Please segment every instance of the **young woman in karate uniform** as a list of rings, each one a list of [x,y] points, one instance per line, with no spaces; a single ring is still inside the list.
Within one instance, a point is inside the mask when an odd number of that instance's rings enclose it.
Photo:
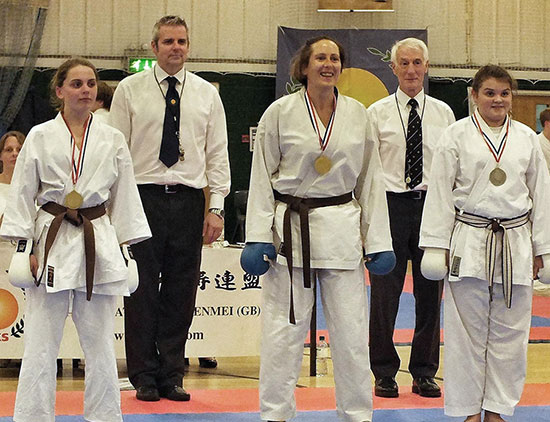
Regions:
[[[130,155],[123,135],[117,130],[94,120],[90,109],[96,97],[98,75],[94,66],[87,60],[69,59],[59,67],[52,81],[52,98],[58,101],[59,113],[56,118],[32,128],[18,157],[9,198],[0,232],[3,237],[19,241],[9,271],[10,283],[26,289],[25,348],[16,397],[14,422],[53,422],[55,418],[56,361],[66,319],[70,308],[85,358],[84,420],[92,422],[122,422],[113,332],[117,295],[127,295],[137,287],[137,277],[131,277],[119,245],[139,242],[151,236],[135,184]]]
[[[522,393],[526,374],[526,357],[531,315],[533,277],[538,275],[542,281],[550,282],[550,214],[545,210],[550,200],[550,178],[536,134],[524,124],[511,119],[512,99],[515,82],[505,69],[489,64],[478,71],[473,81],[472,94],[476,107],[474,114],[448,127],[433,158],[432,183],[428,190],[422,222],[420,245],[425,251],[421,269],[427,278],[438,280],[445,276],[445,354],[444,358],[445,398],[445,413],[450,416],[465,416],[467,422],[481,422],[492,422],[503,421],[502,415],[512,415]]]

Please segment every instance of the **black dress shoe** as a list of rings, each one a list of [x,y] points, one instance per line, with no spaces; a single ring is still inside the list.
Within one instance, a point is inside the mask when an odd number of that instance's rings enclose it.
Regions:
[[[200,357],[199,359],[199,363],[200,367],[205,368],[216,368],[218,364],[216,359],[212,357]]]
[[[166,398],[173,401],[189,401],[191,396],[186,392],[184,388],[179,386],[175,385],[171,386],[159,388],[159,393],[160,397]]]
[[[160,399],[159,393],[157,389],[154,387],[145,386],[141,386],[136,388],[136,397],[138,400],[145,401],[159,401]]]
[[[375,395],[380,397],[393,398],[399,396],[398,390],[398,386],[394,378],[395,377],[387,376],[376,379],[375,384]]]
[[[433,377],[418,377],[413,380],[412,388],[412,392],[421,396],[426,397],[441,397],[441,392],[440,388],[435,381]]]

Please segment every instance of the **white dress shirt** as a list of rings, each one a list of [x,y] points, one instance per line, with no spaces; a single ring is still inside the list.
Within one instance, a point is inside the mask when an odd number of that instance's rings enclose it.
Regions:
[[[550,139],[546,138],[543,131],[538,136],[543,153],[549,169],[550,171]]]
[[[369,107],[367,112],[369,127],[369,137],[373,138],[379,146],[379,150],[386,183],[386,190],[399,193],[408,191],[405,180],[406,135],[410,108],[408,102],[411,98],[398,88],[397,92],[376,102]],[[414,190],[425,190],[429,181],[430,173],[430,166],[434,148],[446,127],[455,122],[455,117],[450,107],[445,103],[427,95],[422,90],[414,97],[418,103],[417,111],[422,121],[423,165],[423,176],[422,181]]]
[[[159,159],[165,111],[165,103],[164,96],[169,86],[165,78],[169,75],[158,65],[152,69],[132,75],[121,81],[114,94],[110,112],[110,124],[123,132],[129,145],[133,161],[136,180],[138,184],[157,184],[164,185],[181,184],[199,189],[210,187],[210,203],[208,208],[224,208],[224,198],[230,191],[230,178],[225,113],[217,90],[213,85],[183,68],[174,76],[178,81],[176,89],[180,95],[180,146],[185,150],[185,159],[168,168]]]

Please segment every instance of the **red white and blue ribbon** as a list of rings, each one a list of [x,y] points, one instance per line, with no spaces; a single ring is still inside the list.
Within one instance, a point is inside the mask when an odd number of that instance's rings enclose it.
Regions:
[[[499,162],[502,156],[503,152],[505,148],[508,137],[510,124],[510,119],[507,115],[505,120],[506,130],[504,135],[497,146],[494,145],[490,138],[482,129],[475,112],[471,117],[474,125],[479,131],[482,137],[486,143],[489,149],[493,155],[497,163]]]
[[[83,168],[83,164],[88,141],[91,124],[92,118],[93,120],[93,116],[90,112],[90,115],[87,120],[84,126],[84,134],[82,143],[79,152],[77,161],[75,158],[75,150],[77,149],[75,137],[72,132],[68,124],[63,115],[62,116],[64,121],[71,136],[70,142],[72,147],[71,164],[71,175],[73,186],[77,183],[79,177],[82,173]]]
[[[337,102],[337,94],[334,95],[333,100],[333,109],[327,126],[324,134],[322,137],[321,135],[316,115],[313,104],[306,89],[304,94],[306,106],[307,110],[314,129],[318,137],[320,146],[322,151],[324,151],[328,145],[332,131],[334,120]]]

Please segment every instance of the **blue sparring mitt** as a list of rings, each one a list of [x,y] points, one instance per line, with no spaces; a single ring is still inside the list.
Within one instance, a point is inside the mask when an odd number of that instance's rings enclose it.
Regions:
[[[254,275],[263,275],[268,271],[270,263],[264,258],[265,255],[269,259],[276,259],[276,251],[274,245],[270,243],[256,242],[251,242],[247,243],[241,255],[240,262],[242,269],[247,273]]]
[[[365,255],[365,265],[368,270],[372,273],[376,275],[383,275],[387,274],[392,271],[396,263],[396,259],[395,255],[393,251],[385,251]]]

